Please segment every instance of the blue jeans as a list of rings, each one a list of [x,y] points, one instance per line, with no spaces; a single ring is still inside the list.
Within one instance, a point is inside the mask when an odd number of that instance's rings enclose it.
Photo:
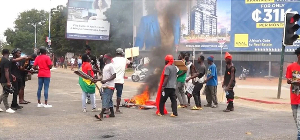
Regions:
[[[296,124],[297,129],[298,131],[297,140],[300,140],[300,105],[291,105],[292,110],[294,119]]]
[[[39,77],[38,80],[38,87],[37,96],[39,101],[41,98],[41,92],[44,85],[44,96],[45,100],[48,100],[48,91],[50,82],[50,78],[48,77]]]
[[[113,107],[113,103],[112,99],[114,91],[114,90],[108,88],[104,88],[103,90],[102,97],[102,108],[108,108]]]
[[[80,69],[82,65],[83,64],[78,64],[78,69]]]
[[[117,98],[120,99],[121,99],[123,87],[123,84],[116,83],[115,86],[115,88],[117,92]]]

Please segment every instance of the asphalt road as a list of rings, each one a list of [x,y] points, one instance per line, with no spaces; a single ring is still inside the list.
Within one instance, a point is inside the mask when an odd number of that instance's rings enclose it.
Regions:
[[[179,109],[179,117],[173,118],[168,116],[160,117],[155,115],[155,109],[143,110],[132,108],[121,108],[124,114],[119,114],[114,118],[106,118],[102,121],[97,121],[94,117],[97,112],[90,112],[92,107],[88,104],[88,112],[84,114],[81,110],[81,91],[77,81],[78,77],[72,74],[53,72],[50,86],[49,97],[49,103],[53,105],[53,108],[37,108],[36,100],[37,78],[35,77],[27,83],[25,98],[33,103],[24,106],[24,109],[18,111],[14,114],[0,113],[0,140],[29,140],[33,139],[48,140],[54,140],[67,139],[73,140],[90,139],[133,140],[157,140],[168,139],[189,140],[193,139],[206,140],[281,140],[296,139],[296,127],[294,123],[290,112],[279,112],[255,109],[256,108],[248,108],[236,105],[234,112],[224,113],[222,111],[226,105],[220,105],[218,109],[205,108],[201,111],[193,111],[185,109]],[[137,93],[137,86],[131,83],[124,86],[124,97],[131,97]],[[168,111],[171,111],[170,106],[170,101],[168,101],[167,106]],[[97,99],[97,104],[100,109],[101,101]],[[2,109],[5,107],[0,105]],[[10,101],[12,96],[10,94]]]

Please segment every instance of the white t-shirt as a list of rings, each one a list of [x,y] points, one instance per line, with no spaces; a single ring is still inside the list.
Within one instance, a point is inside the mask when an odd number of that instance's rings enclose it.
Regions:
[[[80,59],[77,60],[78,64],[82,64],[82,59],[78,58]]]
[[[106,64],[103,69],[103,80],[105,80],[109,79],[112,75],[116,73],[115,69],[112,63],[108,63],[110,64]],[[112,81],[109,81],[102,85],[104,87],[115,87],[115,83],[114,80],[110,80]]]
[[[111,60],[113,60],[113,64],[115,69],[116,74],[115,83],[119,83],[122,84],[124,83],[124,79],[126,64],[127,59],[123,57],[115,57]]]
[[[71,58],[71,64],[74,64],[75,63],[75,59],[73,58]]]

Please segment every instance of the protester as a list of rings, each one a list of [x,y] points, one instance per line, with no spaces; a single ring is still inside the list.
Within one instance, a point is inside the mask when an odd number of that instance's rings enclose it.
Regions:
[[[96,88],[95,83],[94,84],[91,80],[85,79],[84,79],[81,77],[79,77],[79,84],[82,90],[82,104],[83,112],[86,112],[86,98],[88,94],[91,99],[91,101],[93,105],[92,111],[96,111],[96,105],[95,88]],[[92,67],[92,66],[88,57],[85,53],[82,57],[83,63],[81,69],[82,71],[92,77],[94,77],[94,73]]]
[[[32,54],[29,59],[31,60],[24,60],[24,59],[20,61],[20,65],[21,75],[22,82],[21,87],[19,91],[19,104],[27,104],[32,102],[27,101],[24,99],[24,95],[25,85],[28,74],[31,74],[31,71],[27,68],[31,68],[32,66],[30,64],[31,61],[34,61],[37,56],[36,54]]]
[[[97,72],[98,74],[99,70],[97,63],[96,57],[91,54],[91,47],[88,45],[86,45],[85,53],[88,57],[92,66],[95,76],[95,79],[98,79]],[[87,98],[87,104],[90,104],[91,102],[89,95],[88,93]]]
[[[40,50],[40,54],[35,60],[33,67],[34,69],[38,70],[38,86],[37,95],[38,103],[37,107],[41,107],[50,108],[53,106],[49,104],[48,103],[48,93],[50,81],[51,74],[50,70],[52,67],[53,66],[51,61],[49,57],[45,54],[47,54],[47,51],[45,47],[42,47],[38,50]],[[45,104],[42,104],[40,100],[41,100],[41,91],[43,87],[44,85],[44,92]]]
[[[232,57],[227,51],[225,55],[226,67],[224,77],[224,82],[223,80],[222,87],[224,88],[226,95],[228,105],[224,112],[227,112],[234,111],[233,101],[234,99],[234,93],[233,89],[235,85],[236,81],[235,80],[235,76],[236,70],[234,66],[233,65],[232,61]]]
[[[60,61],[60,67],[63,68],[64,68],[64,60],[65,62],[64,56],[61,56]]]
[[[115,86],[117,93],[117,101],[116,99],[117,104],[116,109],[116,113],[121,113],[121,110],[120,112],[119,108],[121,101],[121,99],[123,88],[125,72],[126,64],[126,60],[128,60],[124,57],[123,56],[123,49],[119,48],[116,51],[117,56],[112,59],[114,61],[112,62],[116,71],[116,77],[114,81],[115,82]]]
[[[78,69],[80,69],[82,64],[82,56],[80,54],[77,61],[78,65]]]
[[[218,108],[217,91],[217,87],[218,83],[217,76],[217,70],[216,66],[213,62],[213,57],[211,56],[207,58],[208,64],[209,65],[207,73],[207,78],[204,82],[206,83],[205,91],[206,95],[207,105],[203,105],[206,107]],[[215,104],[213,105],[212,106],[212,101]]]
[[[166,64],[164,68],[161,76],[160,83],[157,95],[157,97],[156,102],[160,105],[156,108],[160,111],[156,113],[158,116],[162,116],[166,114],[167,114],[167,112],[164,106],[165,106],[165,102],[167,101],[168,97],[170,97],[172,110],[173,113],[169,116],[174,117],[178,116],[177,109],[177,103],[175,91],[176,87],[177,68],[173,65],[174,60],[172,55],[167,55],[165,58],[165,64]]]
[[[8,49],[3,49],[2,52],[3,57],[1,58],[0,67],[1,68],[0,71],[1,72],[0,79],[1,84],[3,88],[3,92],[0,97],[0,105],[2,101],[3,101],[5,108],[6,112],[9,113],[15,113],[15,111],[10,108],[8,103],[8,99],[9,93],[6,89],[10,89],[12,87],[11,82],[12,81],[17,79],[11,74],[11,63],[9,59],[9,55],[10,53]],[[4,112],[3,111],[0,107],[0,112]]]
[[[75,58],[73,56],[71,59],[71,70],[72,72],[75,64]]]
[[[295,53],[297,57],[297,62],[295,62],[291,64],[287,67],[286,73],[287,83],[290,84],[291,84],[290,93],[291,106],[293,114],[294,120],[296,124],[297,130],[298,128],[297,140],[300,140],[300,116],[299,118],[300,110],[300,96],[299,94],[300,80],[299,76],[300,72],[300,47],[295,50]]]
[[[203,86],[205,79],[204,81],[206,70],[206,68],[204,64],[204,58],[205,60],[204,56],[200,56],[198,59],[199,66],[197,68],[197,73],[196,73],[192,76],[186,80],[187,82],[191,79],[197,78],[197,81],[195,81],[195,86],[192,93],[194,98],[195,104],[195,106],[191,109],[194,110],[202,110],[200,94],[200,92]]]
[[[178,108],[183,108],[187,107],[187,101],[186,96],[184,90],[184,85],[186,77],[186,72],[188,71],[180,70],[177,73],[177,82],[176,91],[176,95],[179,101],[180,105],[178,105]],[[178,57],[178,60],[181,60],[184,64],[185,62],[185,58],[184,60],[185,56],[184,53],[180,53]]]
[[[102,120],[104,114],[107,109],[111,110],[110,111],[109,117],[115,117],[114,113],[112,97],[113,97],[114,88],[115,84],[114,80],[116,77],[116,72],[114,66],[111,62],[112,60],[112,56],[109,54],[105,54],[104,57],[104,61],[106,65],[104,66],[103,73],[103,78],[101,82],[102,84],[103,92],[101,98],[102,96],[102,109],[100,114],[95,116],[97,119]]]
[[[13,58],[11,60],[11,72],[16,78],[16,80],[13,80],[12,85],[13,86],[15,90],[14,91],[13,98],[11,106],[11,109],[15,110],[24,108],[22,107],[24,106],[19,106],[17,102],[17,99],[21,88],[23,83],[22,84],[22,79],[23,77],[21,76],[20,61],[24,59],[26,59],[29,57],[20,57],[21,55],[21,49],[17,48],[12,51]]]
[[[195,67],[191,61],[190,60],[190,55],[187,51],[185,54],[185,58],[187,69],[186,81],[189,77],[191,77],[195,72],[196,74],[196,70]],[[195,79],[191,79],[193,80],[189,80],[188,83],[187,81],[185,85],[186,89],[185,87],[185,92],[187,96],[188,102],[188,106],[190,106],[190,99],[192,96],[192,92],[194,88]]]

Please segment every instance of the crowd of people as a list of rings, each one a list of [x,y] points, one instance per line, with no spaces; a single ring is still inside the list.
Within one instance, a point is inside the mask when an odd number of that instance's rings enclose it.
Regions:
[[[218,82],[217,73],[217,68],[214,62],[214,56],[207,57],[208,68],[207,69],[204,63],[205,57],[201,55],[198,59],[199,65],[195,66],[189,59],[190,57],[189,53],[185,53],[181,52],[178,57],[178,61],[182,61],[186,65],[187,69],[180,69],[174,65],[174,59],[172,55],[167,55],[165,58],[165,66],[162,73],[160,84],[157,95],[157,100],[158,104],[157,107],[158,109],[156,113],[158,116],[162,116],[168,112],[164,107],[167,99],[170,98],[171,102],[172,112],[171,117],[178,116],[177,108],[187,108],[190,104],[190,99],[194,96],[195,105],[190,110],[202,110],[201,100],[200,96],[200,92],[205,83],[204,92],[206,99],[207,103],[204,107],[218,108],[217,89]],[[228,105],[224,112],[229,112],[234,111],[233,101],[234,97],[233,89],[235,85],[235,68],[232,62],[232,57],[227,51],[225,57],[226,62],[226,66],[224,78],[222,85],[226,94],[227,101]],[[177,107],[177,98],[180,104]]]
[[[21,57],[21,49],[17,48],[12,51],[11,54],[14,56],[11,58],[9,58],[10,52],[6,49],[2,49],[2,56],[0,64],[0,82],[3,88],[3,92],[0,97],[0,104],[3,102],[5,109],[5,112],[10,113],[15,113],[15,110],[21,109],[24,107],[19,105],[20,104],[27,104],[31,102],[24,100],[24,92],[27,74],[36,72],[34,71],[38,69],[38,89],[37,91],[38,103],[37,107],[42,107],[49,108],[53,106],[48,103],[48,92],[50,81],[50,74],[51,76],[50,70],[52,67],[52,62],[50,58],[47,54],[47,51],[45,47],[41,47],[39,51],[39,55],[34,54],[30,56]],[[41,91],[44,86],[44,96],[45,102],[41,104]],[[9,94],[13,94],[12,102],[10,107],[8,103],[8,98]],[[31,65],[30,61],[34,61],[33,65]],[[0,107],[0,112],[4,111]],[[17,99],[19,95],[19,104]]]

